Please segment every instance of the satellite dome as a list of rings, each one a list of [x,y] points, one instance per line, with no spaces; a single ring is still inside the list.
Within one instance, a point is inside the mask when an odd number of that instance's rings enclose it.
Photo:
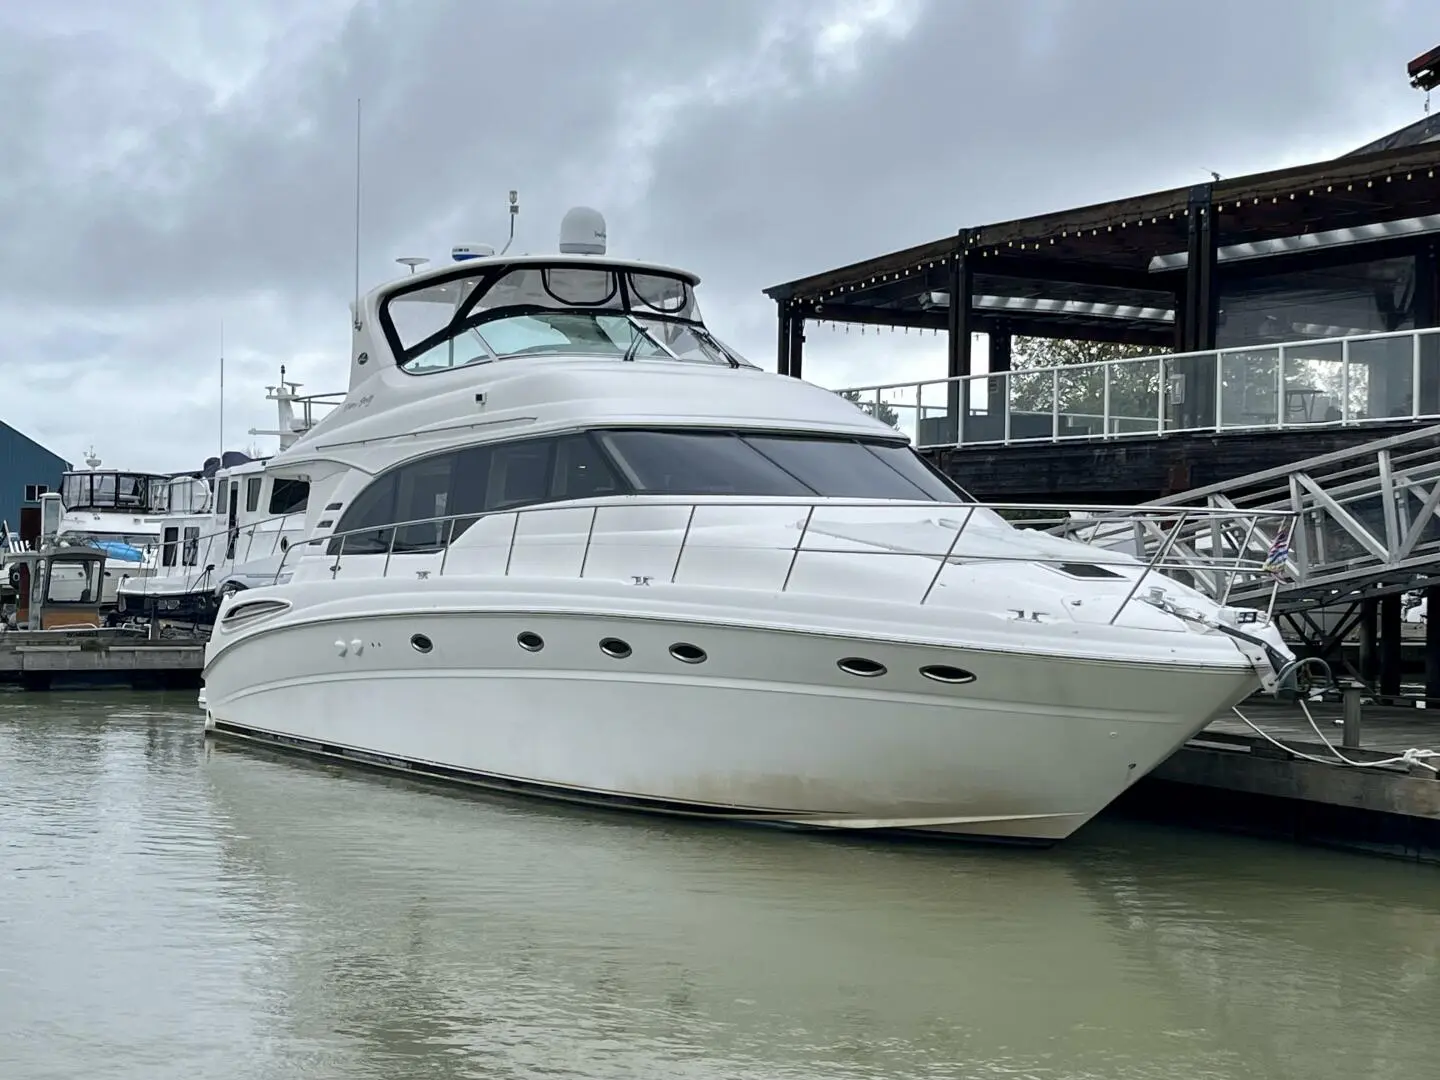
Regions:
[[[561,222],[559,250],[562,254],[577,254],[602,255],[606,253],[607,237],[605,221],[602,214],[590,207],[573,207],[565,215]]]

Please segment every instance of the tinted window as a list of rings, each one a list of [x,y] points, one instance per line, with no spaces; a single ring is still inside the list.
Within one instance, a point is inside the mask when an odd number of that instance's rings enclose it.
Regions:
[[[361,530],[353,535],[332,537],[328,549],[331,554],[345,553],[381,553],[391,550],[389,525],[398,525],[392,550],[396,552],[434,551],[462,534],[480,515],[558,499],[572,499],[614,493],[622,489],[616,475],[586,436],[571,436],[558,439],[535,439],[495,446],[477,446],[408,463],[381,477],[359,495],[337,523],[335,534]],[[432,520],[461,514],[453,522]]]
[[[337,554],[342,550],[347,553],[383,553],[389,549],[391,529],[382,527],[395,523],[396,474],[393,472],[380,477],[358,495],[337,523],[335,533],[347,533],[351,530],[368,530],[332,538],[328,548],[329,554]]]
[[[470,447],[456,455],[452,478],[450,514],[475,515],[456,520],[453,536],[459,536],[482,514],[540,502],[589,498],[625,493],[626,488],[590,436],[574,435],[551,439],[539,439],[494,447],[484,446]]]
[[[259,506],[262,483],[262,478],[256,477],[247,479],[246,492],[246,513],[256,512]]]
[[[308,499],[309,485],[308,481],[281,478],[274,480],[268,507],[268,514],[272,516],[281,516],[303,511],[306,507]]]
[[[403,466],[395,472],[396,497],[394,521],[399,522],[421,522],[446,515],[453,468],[457,455],[447,454],[426,459]],[[400,527],[395,538],[394,551],[438,550],[445,541],[448,523],[438,521]]]
[[[491,448],[487,446],[473,446],[457,453],[453,469],[450,513],[476,516],[458,519],[454,522],[452,537],[458,537],[485,512],[486,492],[490,469]]]
[[[944,502],[967,502],[974,501],[968,493],[939,473],[911,448],[906,446],[866,443],[866,449],[925,492],[926,496]]]
[[[854,441],[799,437],[746,436],[745,441],[817,493],[832,497],[866,499],[900,499],[909,500],[932,499],[933,495],[892,468],[866,446]]]
[[[763,496],[804,496],[812,493],[802,483],[734,435],[726,434],[625,431],[604,433],[601,440],[639,490],[657,494],[695,495],[706,494],[737,494]]]
[[[550,493],[552,499],[563,500],[601,497],[625,493],[625,487],[594,441],[589,436],[575,435],[562,438],[558,441]]]
[[[495,511],[545,501],[549,497],[551,466],[555,444],[553,440],[531,440],[523,442],[499,445],[491,449],[485,495],[484,510]]]

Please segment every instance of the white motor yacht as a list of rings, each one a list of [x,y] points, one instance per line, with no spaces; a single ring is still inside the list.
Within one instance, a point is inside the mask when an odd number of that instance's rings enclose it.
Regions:
[[[1272,624],[1243,618],[1132,556],[1013,526],[934,470],[899,433],[830,391],[755,368],[710,333],[699,315],[692,272],[605,256],[603,218],[581,207],[566,216],[558,255],[474,258],[376,288],[356,303],[347,400],[265,467],[312,483],[303,541],[288,548],[282,581],[224,599],[206,651],[204,705],[208,732],[510,792],[641,810],[822,829],[915,831],[979,839],[1048,843],[1065,838],[1232,704],[1282,678],[1294,661]]]
[[[58,497],[61,508],[53,539],[63,545],[87,545],[106,551],[100,604],[106,608],[116,605],[118,589],[128,580],[145,578],[155,572],[160,536],[160,523],[168,511],[168,475],[99,468],[103,464],[92,448],[87,454],[86,469],[63,473]]]
[[[252,458],[240,452],[228,451],[208,461],[199,473],[173,478],[169,500],[173,511],[161,526],[154,574],[125,582],[118,590],[119,611],[125,616],[209,625],[223,597],[258,585],[274,583],[289,545],[305,536],[304,523],[310,493],[309,474],[286,475],[269,467],[271,458]],[[278,385],[267,388],[267,399],[277,403],[279,427],[270,431],[251,430],[250,435],[279,435],[281,451],[290,446],[315,423],[318,408],[336,404],[334,394],[298,395],[299,383],[287,380],[282,366]]]

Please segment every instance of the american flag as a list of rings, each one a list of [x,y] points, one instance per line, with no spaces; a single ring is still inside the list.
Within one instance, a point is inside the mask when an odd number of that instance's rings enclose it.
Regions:
[[[1261,566],[1261,570],[1280,576],[1284,571],[1290,551],[1290,541],[1294,523],[1293,520],[1286,522],[1277,532],[1273,541]]]

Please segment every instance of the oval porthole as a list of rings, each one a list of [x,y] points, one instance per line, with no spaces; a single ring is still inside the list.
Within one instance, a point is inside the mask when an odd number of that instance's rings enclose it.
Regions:
[[[975,681],[976,677],[973,673],[965,669],[949,665],[936,664],[923,666],[918,670],[922,676],[933,681],[949,684],[963,684]]]
[[[606,655],[615,659],[624,659],[630,656],[632,651],[627,642],[617,638],[605,638],[600,643],[600,649]]]
[[[693,644],[681,642],[673,644],[669,650],[671,656],[682,663],[691,664],[698,664],[704,662],[707,658],[706,651]]]
[[[544,640],[539,634],[529,631],[524,631],[517,635],[517,644],[523,649],[530,652],[537,652],[544,648]]]
[[[433,648],[433,643],[428,636],[421,634],[416,634],[411,637],[410,642],[413,648],[418,652],[423,654],[431,652]]]
[[[873,660],[857,657],[848,657],[837,662],[837,666],[845,673],[860,677],[869,678],[883,676],[887,671],[885,665]]]

